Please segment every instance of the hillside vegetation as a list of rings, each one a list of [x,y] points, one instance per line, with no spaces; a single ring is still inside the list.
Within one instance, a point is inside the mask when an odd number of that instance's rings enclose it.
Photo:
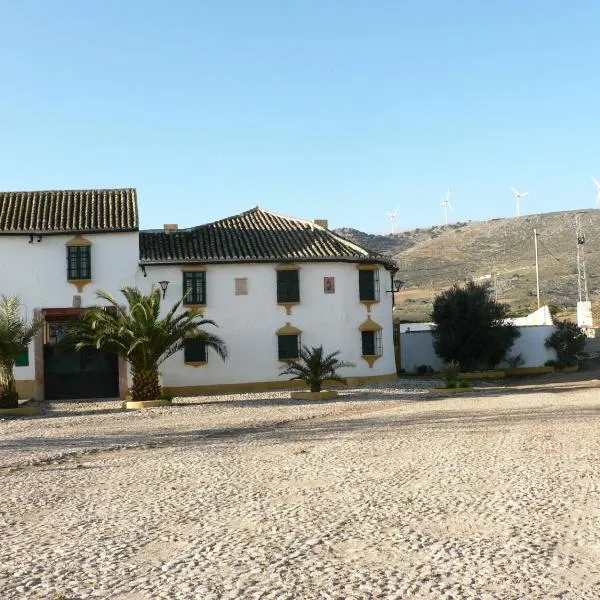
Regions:
[[[396,315],[405,320],[422,320],[428,318],[435,295],[452,284],[470,279],[477,281],[487,280],[500,301],[508,303],[513,314],[524,314],[536,308],[534,229],[538,232],[538,246],[541,302],[553,304],[566,313],[573,313],[578,299],[575,220],[577,214],[586,238],[584,248],[590,301],[600,301],[600,210],[590,209],[529,215],[512,218],[454,224],[402,232],[392,235],[370,235],[351,229],[337,230],[343,235],[374,250],[394,257],[400,269],[398,275],[405,283],[402,291],[396,295]]]

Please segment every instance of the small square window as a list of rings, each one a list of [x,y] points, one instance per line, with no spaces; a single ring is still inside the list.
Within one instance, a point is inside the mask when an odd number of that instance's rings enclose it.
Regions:
[[[183,271],[183,279],[184,305],[206,305],[206,271]]]
[[[362,355],[371,356],[380,356],[383,354],[382,349],[382,336],[381,331],[361,331]]]
[[[292,270],[277,270],[277,303],[295,303],[300,301],[299,288],[299,272],[296,268]]]
[[[295,334],[287,334],[283,335],[278,335],[278,356],[279,360],[297,359],[299,355],[299,346],[300,342],[299,335]]]
[[[363,269],[365,270],[359,270],[359,299],[362,301],[372,301],[376,302],[379,301],[379,270]]]
[[[189,339],[184,341],[184,363],[195,363],[199,362],[203,363],[207,363],[207,347],[206,342],[200,339]]]
[[[248,283],[247,278],[235,278],[235,295],[247,295],[248,293]]]
[[[327,276],[329,277],[324,277],[324,293],[329,294],[334,294],[335,292],[335,277]]]
[[[69,246],[67,249],[67,280],[86,280],[91,279],[91,250],[90,246]]]

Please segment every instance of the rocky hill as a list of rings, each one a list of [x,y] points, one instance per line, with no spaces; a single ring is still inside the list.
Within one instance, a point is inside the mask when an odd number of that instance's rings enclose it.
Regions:
[[[540,280],[540,295],[543,303],[550,303],[569,313],[573,313],[578,296],[577,273],[577,245],[575,223],[576,214],[586,237],[584,246],[589,296],[594,303],[600,299],[600,210],[591,209],[528,215],[514,218],[454,224],[402,232],[392,235],[370,235],[351,229],[339,229],[339,233],[374,250],[394,257],[400,269],[398,275],[405,283],[402,292],[397,295],[397,313],[400,318],[410,320],[427,319],[434,296],[454,283],[470,279],[489,282],[498,299],[509,304],[514,314],[525,314],[536,307],[534,228],[538,233],[538,257]]]

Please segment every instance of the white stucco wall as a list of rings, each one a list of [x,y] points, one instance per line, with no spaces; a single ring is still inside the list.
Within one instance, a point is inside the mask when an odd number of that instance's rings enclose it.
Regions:
[[[66,243],[73,239],[75,235],[45,235],[39,243],[35,235],[33,243],[29,243],[29,236],[0,235],[0,295],[19,295],[28,318],[33,316],[34,309],[45,308],[67,308],[73,306],[73,296],[79,293],[76,286],[67,281]],[[116,294],[121,286],[133,284],[138,266],[138,233],[120,233],[87,234],[82,237],[91,242],[91,259],[92,281],[84,287],[81,293],[81,306],[90,306],[98,303],[95,294],[96,290],[103,289]],[[34,380],[34,352],[32,343],[29,349],[29,366],[15,368],[16,380]]]
[[[276,331],[288,322],[302,331],[302,343],[310,346],[323,344],[326,351],[341,350],[341,359],[355,363],[356,367],[343,370],[343,376],[369,376],[395,373],[392,328],[392,298],[386,291],[391,289],[389,272],[382,267],[380,271],[380,302],[374,305],[371,312],[372,319],[382,326],[383,356],[376,361],[372,369],[361,356],[361,339],[359,326],[367,318],[367,310],[358,298],[358,271],[355,263],[300,263],[300,304],[293,307],[291,315],[287,315],[284,307],[276,305],[276,264],[241,264],[207,265],[207,302],[205,316],[218,324],[219,328],[207,327],[226,341],[229,349],[229,359],[225,364],[210,350],[208,365],[197,367],[185,365],[182,351],[172,357],[162,367],[163,385],[175,387],[285,380],[279,374],[279,368],[283,363],[278,361]],[[148,266],[145,278],[138,272],[136,284],[146,290],[163,279],[169,281],[165,305],[170,305],[182,296],[182,271],[180,266]],[[235,296],[234,279],[243,277],[248,279],[248,296]],[[335,277],[335,294],[325,294],[323,280],[325,276]]]
[[[419,365],[429,365],[436,371],[444,370],[444,363],[435,353],[433,346],[433,339],[431,331],[413,331],[401,333],[401,367],[409,372],[415,371]],[[534,367],[543,366],[546,361],[557,359],[554,350],[545,348],[544,343],[554,330],[554,326],[518,326],[520,334],[509,354],[511,356],[521,355],[525,362],[522,367]]]

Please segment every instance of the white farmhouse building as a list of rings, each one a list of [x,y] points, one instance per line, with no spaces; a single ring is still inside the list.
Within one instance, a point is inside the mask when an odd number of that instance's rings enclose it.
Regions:
[[[162,365],[163,387],[177,395],[206,391],[239,390],[289,386],[288,376],[280,377],[280,366],[297,355],[299,345],[323,345],[327,351],[341,350],[341,358],[356,364],[342,375],[366,381],[381,381],[396,378],[392,328],[392,276],[396,268],[392,262],[328,230],[326,221],[313,222],[277,215],[258,207],[226,219],[182,231],[172,224],[163,231],[138,231],[137,197],[134,189],[0,193],[0,293],[21,297],[28,316],[43,315],[46,324],[16,368],[19,393],[41,399],[125,396],[129,379],[124,361],[88,348],[80,353],[66,352],[56,345],[69,320],[97,302],[95,291],[105,289],[118,297],[120,287],[128,285],[148,290],[162,281],[167,306],[186,294],[186,304],[200,308],[207,319],[215,320],[220,329],[213,330],[229,345],[229,360],[224,362],[198,343],[192,343]]]

